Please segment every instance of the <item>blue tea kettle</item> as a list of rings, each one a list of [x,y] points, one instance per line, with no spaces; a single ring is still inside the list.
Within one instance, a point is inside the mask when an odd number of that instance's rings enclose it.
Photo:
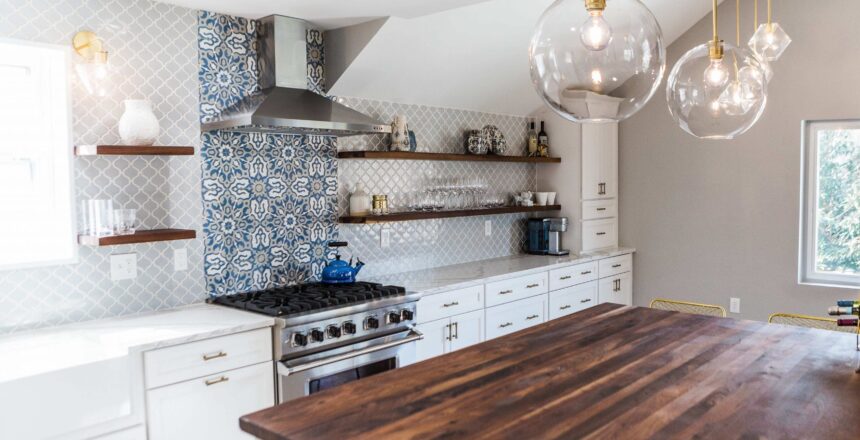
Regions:
[[[354,267],[352,264],[352,257],[348,262],[341,260],[340,252],[336,250],[335,259],[328,262],[322,273],[322,283],[331,284],[337,284],[354,283],[357,274],[364,265],[358,258]],[[328,247],[339,248],[348,246],[348,242],[329,242]]]

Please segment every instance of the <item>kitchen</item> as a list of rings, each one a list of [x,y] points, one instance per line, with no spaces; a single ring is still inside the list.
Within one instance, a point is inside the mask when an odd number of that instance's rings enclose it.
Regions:
[[[4,102],[0,148],[3,212],[0,223],[0,439],[106,439],[439,437],[470,438],[690,437],[855,438],[858,427],[857,262],[853,179],[858,90],[850,85],[859,38],[851,38],[860,5],[841,0],[816,8],[790,1],[542,0],[437,1],[13,0],[0,4],[0,101]],[[759,85],[743,91],[741,112],[733,111],[731,93],[716,107],[696,97],[701,83],[717,82],[729,92],[743,78]],[[557,81],[584,76],[586,86],[566,87]],[[618,49],[630,52],[611,59],[595,55]],[[571,31],[577,39],[552,39],[553,32]]]

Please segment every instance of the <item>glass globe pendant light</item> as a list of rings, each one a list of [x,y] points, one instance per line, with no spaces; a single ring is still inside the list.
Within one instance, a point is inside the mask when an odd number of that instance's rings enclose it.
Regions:
[[[651,99],[662,79],[665,69],[665,49],[660,27],[652,13],[638,0],[556,0],[542,15],[534,32],[529,49],[529,57],[532,81],[539,95],[547,105],[564,118],[576,122],[608,122],[624,120],[636,113]]]
[[[768,61],[774,61],[778,60],[790,44],[792,40],[779,24],[772,22],[772,0],[768,0],[768,19],[766,24],[761,24],[756,31],[748,43],[749,47],[762,58]]]
[[[766,74],[762,62],[749,50],[723,42],[717,34],[717,0],[713,0],[713,39],[688,51],[674,66],[668,80],[666,93],[671,115],[683,130],[699,138],[708,139],[731,139],[745,132],[757,122],[764,110],[766,104],[767,90]],[[739,18],[739,6],[740,0],[736,0],[737,36],[740,41]]]

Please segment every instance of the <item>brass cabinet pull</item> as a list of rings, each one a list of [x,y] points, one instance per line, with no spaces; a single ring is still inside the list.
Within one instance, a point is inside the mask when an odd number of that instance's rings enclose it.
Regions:
[[[601,236],[606,235],[606,232],[597,232],[596,234],[597,236]]]
[[[526,316],[526,320],[531,320],[537,318],[539,318],[539,315],[531,315],[527,317]]]
[[[219,351],[219,352],[215,354],[203,355],[202,357],[204,361],[208,361],[219,358],[228,356],[227,355],[227,353],[223,351]]]
[[[540,283],[536,283],[538,284],[530,284],[525,287],[527,288],[532,288],[539,287],[540,285]]]
[[[453,325],[453,336],[452,334],[453,339],[458,339],[458,322],[455,322],[451,325]]]
[[[573,278],[570,276],[563,276],[558,279],[562,280],[567,280]]]
[[[513,291],[511,290],[503,290],[505,291],[500,291],[499,294],[502,295],[513,293]]]
[[[617,268],[622,266],[622,264],[616,264],[612,265],[612,268]]]
[[[581,272],[581,275],[587,275],[593,272],[589,270],[590,271],[585,271]]]
[[[583,303],[587,303],[591,301],[591,300],[589,297],[588,299],[584,299],[579,302]]]
[[[460,304],[456,301],[453,302],[444,304],[443,303],[443,307],[450,307],[455,306]]]
[[[503,328],[508,327],[513,325],[513,323],[509,322],[499,325],[499,328]]]
[[[568,309],[572,307],[571,305],[564,305],[559,308],[559,310],[564,310]]]
[[[226,382],[230,379],[226,376],[221,376],[220,378],[207,380],[206,379],[205,384],[207,386],[211,386],[219,383]]]

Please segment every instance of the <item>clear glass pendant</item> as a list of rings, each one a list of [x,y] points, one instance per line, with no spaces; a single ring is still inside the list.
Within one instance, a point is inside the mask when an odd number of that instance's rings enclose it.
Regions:
[[[731,139],[745,132],[756,123],[762,114],[766,105],[767,89],[766,72],[762,62],[749,50],[729,44],[723,44],[723,54],[718,64],[727,70],[728,74],[725,83],[718,85],[721,81],[709,81],[704,74],[715,66],[708,43],[697,46],[686,53],[676,64],[669,75],[666,93],[671,115],[684,130],[696,137],[706,139]]]
[[[780,58],[792,41],[788,35],[781,27],[778,23],[764,23],[759,26],[755,33],[749,41],[748,45],[753,51],[762,58],[768,61],[775,61]]]
[[[665,69],[665,49],[660,28],[653,14],[638,0],[609,0],[602,10],[588,10],[582,0],[557,0],[544,12],[533,35],[529,51],[532,80],[538,93],[548,106],[564,118],[576,122],[603,122],[624,120],[637,112],[651,99],[662,79]]]

